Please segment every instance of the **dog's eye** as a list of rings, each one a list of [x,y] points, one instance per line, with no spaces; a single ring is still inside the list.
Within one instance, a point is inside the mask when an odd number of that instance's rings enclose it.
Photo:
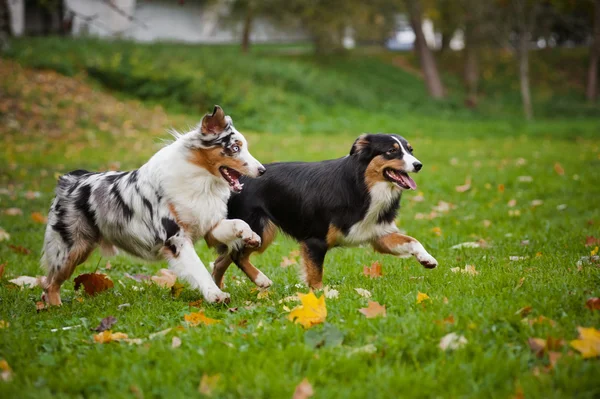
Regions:
[[[235,145],[234,144],[231,148],[232,152],[236,153],[239,152],[240,149],[239,146]]]
[[[386,153],[391,154],[397,152],[398,150],[397,148],[393,148],[391,149]]]
[[[413,151],[413,147],[411,146],[409,146],[408,149],[412,154]]]

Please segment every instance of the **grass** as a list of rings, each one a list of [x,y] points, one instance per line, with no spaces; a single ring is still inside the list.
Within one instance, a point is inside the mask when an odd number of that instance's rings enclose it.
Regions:
[[[327,299],[328,321],[345,335],[342,346],[314,349],[305,343],[305,329],[288,321],[281,299],[307,289],[295,287],[299,282],[295,268],[278,266],[298,244],[282,236],[255,262],[274,282],[268,297],[261,299],[238,270],[230,269],[225,280],[233,301],[227,306],[201,305],[208,316],[222,321],[214,326],[187,328],[150,340],[149,334],[184,324],[183,315],[197,309],[188,304],[201,296],[187,287],[178,298],[155,286],[146,286],[125,277],[125,273],[155,274],[165,264],[149,264],[124,256],[109,259],[113,268],[105,270],[106,260],[95,253],[75,274],[98,270],[108,274],[115,283],[114,289],[92,297],[74,291],[72,279],[62,287],[64,306],[37,313],[35,308],[41,289],[18,289],[7,281],[21,275],[38,275],[44,226],[30,219],[31,212],[47,213],[57,175],[76,168],[96,170],[136,168],[158,149],[168,127],[182,128],[198,120],[198,114],[166,112],[160,107],[100,91],[85,76],[65,77],[53,72],[30,70],[10,61],[0,61],[0,114],[3,145],[0,154],[0,209],[20,208],[24,215],[12,217],[0,210],[0,224],[12,237],[0,243],[0,261],[7,269],[0,283],[0,318],[11,325],[0,330],[0,355],[13,369],[13,381],[0,383],[0,397],[196,397],[202,375],[220,375],[213,397],[290,397],[296,385],[306,377],[319,397],[512,397],[522,390],[526,398],[599,397],[599,359],[584,360],[566,345],[558,351],[563,355],[553,370],[545,372],[549,357],[537,358],[526,344],[529,337],[576,339],[578,326],[600,328],[600,312],[585,309],[586,298],[600,296],[600,267],[576,262],[594,248],[583,245],[587,236],[600,236],[599,178],[600,154],[595,127],[591,120],[538,121],[534,126],[495,120],[448,121],[442,116],[422,119],[421,126],[408,124],[396,129],[408,138],[426,167],[416,178],[419,189],[404,196],[398,226],[419,239],[441,264],[437,270],[424,270],[415,260],[379,255],[367,248],[337,249],[327,254],[324,283],[340,291],[339,299]],[[319,160],[346,155],[360,129],[343,129],[338,133],[311,131],[310,136],[291,129],[284,134],[268,134],[252,129],[234,113],[235,125],[247,136],[252,153],[264,163],[285,160]],[[110,314],[119,320],[113,329],[144,340],[142,345],[94,344],[92,328]],[[387,318],[367,319],[357,311],[368,303],[355,292],[355,287],[372,291],[373,299],[387,306]],[[462,349],[446,353],[437,348],[441,338],[452,331],[465,336],[469,343]],[[372,280],[362,275],[362,266],[381,261],[384,277]],[[516,310],[531,305],[530,320],[543,315],[556,323],[524,323]],[[491,245],[487,248],[455,250],[452,245],[481,238]],[[216,255],[200,242],[196,250],[207,265]],[[479,273],[476,277],[454,272],[449,269],[474,264]],[[430,213],[440,200],[455,205],[449,212]],[[462,194],[454,189],[471,175],[473,188]],[[416,304],[417,292],[427,293],[432,299],[424,304]],[[8,247],[16,244],[32,251],[24,256]],[[181,337],[182,347],[171,349],[171,336]],[[453,315],[455,324],[435,323]],[[518,176],[531,176],[532,182],[521,182]],[[563,176],[555,171],[557,161],[564,170]],[[531,206],[532,200],[543,200],[541,206]],[[521,261],[509,261],[510,256],[523,256]],[[60,327],[80,325],[64,332]],[[41,193],[32,200],[29,191]],[[530,128],[540,133],[531,138]],[[415,200],[420,191],[424,201]]]

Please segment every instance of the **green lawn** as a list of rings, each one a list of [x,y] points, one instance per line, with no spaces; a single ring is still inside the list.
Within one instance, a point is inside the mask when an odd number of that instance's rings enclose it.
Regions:
[[[600,296],[600,269],[596,263],[577,266],[577,261],[595,248],[585,246],[586,236],[600,237],[600,150],[596,120],[544,120],[528,125],[515,121],[465,119],[455,123],[440,116],[399,119],[395,130],[409,139],[425,169],[415,178],[419,190],[405,194],[397,226],[420,240],[441,265],[436,270],[425,270],[413,259],[403,260],[377,254],[368,248],[335,249],[326,256],[324,284],[339,291],[339,299],[327,299],[328,322],[344,334],[341,346],[313,348],[305,343],[306,330],[285,318],[294,303],[279,300],[307,289],[296,285],[300,282],[295,267],[280,268],[281,259],[299,246],[282,236],[254,263],[275,282],[264,299],[235,267],[226,276],[226,290],[233,297],[229,306],[200,305],[207,315],[222,322],[211,326],[187,327],[150,340],[149,334],[185,324],[183,315],[199,309],[188,304],[201,296],[187,287],[177,298],[168,290],[130,280],[124,273],[154,274],[166,264],[149,264],[124,256],[110,259],[111,270],[96,252],[74,275],[99,270],[116,282],[113,289],[92,297],[74,291],[72,279],[62,287],[63,307],[35,312],[41,289],[19,289],[7,281],[20,275],[38,276],[44,226],[30,219],[33,212],[47,213],[57,174],[76,169],[136,168],[159,148],[169,126],[182,129],[198,120],[204,111],[168,114],[161,108],[91,89],[86,77],[69,78],[53,73],[22,69],[14,62],[0,61],[0,116],[2,140],[0,161],[0,225],[11,237],[0,243],[0,262],[7,269],[0,283],[0,319],[11,324],[0,330],[0,357],[12,367],[12,382],[0,381],[0,397],[195,397],[203,375],[220,375],[212,397],[290,397],[299,381],[307,377],[318,397],[512,397],[522,391],[527,398],[573,397],[592,398],[600,396],[600,359],[584,359],[567,344],[577,337],[577,326],[600,328],[600,312],[585,309],[586,299]],[[363,127],[325,134],[251,129],[232,111],[237,128],[246,134],[252,153],[264,163],[285,160],[319,160],[344,156]],[[107,315],[119,319],[113,329],[144,341],[139,345],[94,343],[92,329]],[[565,339],[560,358],[552,370],[547,370],[548,356],[536,357],[527,345],[530,337]],[[387,306],[387,318],[367,319],[357,311],[368,303],[354,288],[369,289],[374,300]],[[460,350],[445,352],[438,347],[441,337],[455,331],[469,342]],[[363,276],[363,266],[380,260],[385,276],[374,280]],[[531,305],[530,321],[545,316],[554,322],[527,323],[516,311]],[[451,249],[454,244],[484,239],[488,248]],[[450,268],[474,265],[479,274],[474,276],[451,272]],[[198,242],[199,255],[207,265],[216,255]],[[441,200],[453,205],[448,212],[431,213]],[[461,194],[454,189],[471,176],[472,188]],[[428,293],[430,300],[416,304],[417,292]],[[181,348],[170,348],[173,335],[182,339]],[[3,211],[18,207],[23,215],[9,216]],[[10,245],[29,248],[29,254],[17,253]],[[439,323],[452,314],[455,323]],[[374,117],[372,129],[379,130]]]

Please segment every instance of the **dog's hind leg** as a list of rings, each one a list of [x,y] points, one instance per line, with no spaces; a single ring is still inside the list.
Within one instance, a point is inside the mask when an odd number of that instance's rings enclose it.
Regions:
[[[214,263],[212,274],[213,279],[218,287],[223,288],[223,281],[224,275],[228,268],[232,262],[230,255],[226,253],[227,254],[221,254]]]
[[[421,243],[413,237],[403,235],[399,233],[391,233],[380,237],[372,242],[374,249],[380,253],[396,255],[396,256],[403,257],[414,256],[425,268],[435,268],[438,264],[437,260],[427,252]]]
[[[311,238],[301,242],[301,246],[302,270],[303,278],[309,287],[316,289],[322,288],[323,266],[325,256],[328,249],[327,241],[315,238]]]
[[[267,288],[272,285],[272,281],[264,274],[251,263],[249,259],[251,254],[253,251],[247,249],[240,253],[232,254],[233,261],[246,275],[249,279],[255,283],[258,287],[263,288]]]

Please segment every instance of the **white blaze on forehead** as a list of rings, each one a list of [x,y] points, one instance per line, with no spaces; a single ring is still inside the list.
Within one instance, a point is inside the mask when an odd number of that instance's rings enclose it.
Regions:
[[[413,169],[413,163],[421,163],[418,159],[411,154],[410,153],[407,148],[397,137],[393,136],[391,136],[400,146],[403,150],[403,160],[407,165],[409,169]]]

